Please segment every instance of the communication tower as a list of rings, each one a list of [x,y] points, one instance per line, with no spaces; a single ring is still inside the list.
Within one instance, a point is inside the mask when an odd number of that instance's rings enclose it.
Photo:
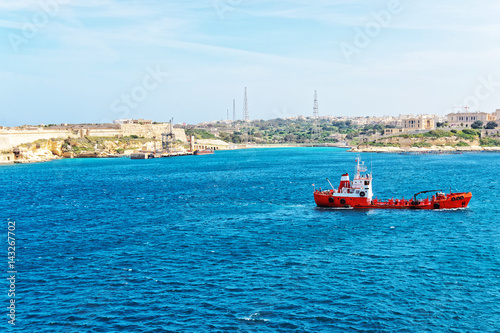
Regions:
[[[248,106],[247,91],[247,87],[245,87],[244,100],[244,119],[245,121],[249,121],[249,111]]]
[[[319,110],[317,92],[315,89],[314,94],[313,114],[314,123],[313,121],[313,127],[311,141],[314,141],[315,139],[319,141],[320,137],[320,130],[318,122],[319,120]]]
[[[320,117],[319,116],[319,108],[318,104],[317,91],[315,90],[314,94],[314,98],[313,115],[316,118]]]
[[[236,110],[235,103],[235,99],[233,99],[233,121],[236,121]]]

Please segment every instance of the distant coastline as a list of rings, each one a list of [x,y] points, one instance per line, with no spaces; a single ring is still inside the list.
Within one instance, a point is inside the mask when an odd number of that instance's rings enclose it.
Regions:
[[[391,147],[359,147],[315,145],[301,145],[279,144],[271,145],[243,145],[235,149],[225,149],[227,150],[254,149],[262,150],[269,149],[308,148],[336,148],[345,149],[346,152],[353,153],[376,153],[418,155],[428,155],[472,153],[496,153],[500,152],[500,147],[483,147],[479,146],[461,147],[439,147],[421,148],[413,147],[409,148]],[[16,160],[14,152],[0,154],[0,165],[24,164],[33,163],[42,163],[60,159],[75,158],[114,158],[125,157],[129,158],[131,154],[144,151],[138,149],[112,153],[111,152],[105,153],[93,151],[87,151],[77,154],[67,153],[54,153],[49,146],[54,146],[54,141],[49,140],[44,144],[33,145],[37,148],[31,148],[27,150],[28,154]],[[152,142],[146,141],[151,146]],[[10,159],[6,159],[7,155]]]
[[[361,148],[355,147],[348,150],[349,152],[362,153],[396,153],[394,154],[403,153],[416,153],[414,154],[438,153],[440,152],[444,154],[451,153],[468,153],[491,152],[500,152],[500,147],[483,147],[479,146],[461,147],[455,147],[445,146],[443,147],[437,147],[421,148],[413,147],[409,148],[389,147],[365,147]]]
[[[173,156],[185,155],[197,150],[228,150],[253,148],[262,149],[304,147],[331,147],[342,148],[349,152],[399,153],[422,154],[477,152],[500,152],[500,129],[445,128],[390,134],[393,132],[375,126],[362,128],[347,121],[335,121],[318,126],[314,124],[314,119],[285,120],[279,119],[271,121],[239,122],[221,128],[183,125],[175,128],[172,123],[157,123],[150,120],[138,119],[120,123],[107,124],[45,125],[10,128],[0,127],[0,164],[44,162],[64,158],[88,158],[125,157],[137,153],[146,153],[151,156],[169,154]]]

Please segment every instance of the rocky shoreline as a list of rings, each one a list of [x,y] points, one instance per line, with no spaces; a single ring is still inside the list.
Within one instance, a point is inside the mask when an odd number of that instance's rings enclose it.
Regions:
[[[94,151],[84,151],[77,153],[64,151],[60,141],[55,141],[49,140],[43,144],[33,145],[29,147],[20,147],[15,155],[12,151],[8,153],[9,158],[0,159],[0,165],[11,164],[17,164],[38,163],[67,158],[111,158],[128,157],[134,150],[130,149],[119,153],[113,149],[98,152]],[[381,153],[404,154],[414,155],[435,154],[452,154],[469,153],[492,152],[500,152],[500,147],[492,147],[472,146],[460,147],[444,146],[422,147],[391,147],[369,146],[363,145],[354,147],[344,147],[349,148],[346,152],[363,153]],[[261,146],[248,146],[247,148],[286,148],[301,147],[298,145],[283,145]],[[8,155],[4,153],[4,155],[0,155],[5,157]],[[147,143],[152,144],[152,142]]]
[[[66,158],[108,158],[125,157],[129,156],[136,151],[144,149],[149,150],[154,149],[155,141],[147,139],[125,140],[120,141],[113,138],[95,138],[94,140],[88,139],[84,141],[54,139],[44,140],[40,140],[30,144],[24,144],[17,147],[14,150],[0,154],[0,164],[18,164],[46,162]]]
[[[370,152],[379,153],[423,153],[421,154],[430,153],[447,153],[482,152],[500,152],[500,147],[485,147],[479,146],[457,147],[446,146],[442,147],[413,147],[409,148],[393,147],[369,147],[366,146],[362,147],[353,147],[347,152],[364,153]]]

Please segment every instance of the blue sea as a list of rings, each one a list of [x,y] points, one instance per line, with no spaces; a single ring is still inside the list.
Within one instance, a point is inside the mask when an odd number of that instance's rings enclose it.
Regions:
[[[1,331],[26,332],[500,332],[500,154],[488,153],[434,156],[407,156],[387,154],[360,154],[373,171],[374,191],[378,198],[409,197],[422,190],[471,191],[473,196],[468,209],[449,211],[336,210],[316,208],[313,198],[314,187],[328,189],[327,176],[336,187],[343,172],[354,173],[356,154],[333,148],[282,148],[223,151],[210,155],[147,160],[113,159],[68,159],[39,164],[2,166],[0,170],[3,268]],[[9,222],[15,222],[16,247],[15,326],[9,324],[7,235]]]

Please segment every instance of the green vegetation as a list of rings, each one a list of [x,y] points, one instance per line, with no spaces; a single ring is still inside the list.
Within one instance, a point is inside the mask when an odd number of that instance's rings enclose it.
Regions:
[[[221,132],[219,135],[220,139],[227,142],[240,143],[242,143],[241,133],[239,134],[234,133],[232,134]]]
[[[480,139],[482,140],[480,141],[482,146],[500,146],[500,139],[494,139],[490,138],[486,139],[481,139],[481,134],[481,129],[471,129],[456,130],[454,129],[447,131],[440,129],[433,130],[425,133],[413,134],[403,134],[396,136],[403,138],[412,138],[421,139],[411,145],[415,147],[427,148],[432,147],[431,143],[427,142],[431,139],[447,138],[448,137],[452,138],[454,137],[460,141],[451,146],[458,147],[465,147],[470,146],[470,142],[475,140]],[[380,146],[389,147],[392,146],[388,144],[374,143],[367,143],[370,145],[375,146]]]
[[[360,139],[358,138],[356,138],[354,139],[350,141],[349,140],[349,145],[354,146],[358,146],[360,143]]]
[[[368,145],[376,147],[400,147],[400,145],[399,144],[391,143],[372,142],[369,142]]]
[[[426,133],[424,133],[423,132],[422,137],[435,138],[449,137],[451,136],[450,132],[438,129],[434,130],[432,130]]]
[[[151,141],[152,139],[145,138],[143,137],[139,137],[135,135],[130,135],[132,136],[125,136],[118,138],[113,138],[115,137],[109,138],[103,138],[109,141],[114,141],[118,140],[119,143],[128,143],[126,144],[135,143],[143,143]]]
[[[430,148],[432,145],[430,143],[423,141],[419,141],[421,142],[417,142],[413,143],[412,147],[425,148]]]
[[[481,146],[494,147],[500,147],[500,138],[496,137],[494,138],[484,138],[480,139],[480,144]]]
[[[90,152],[95,150],[92,148],[86,147],[82,147],[74,146],[76,147],[72,147],[71,152],[77,154],[85,152]]]
[[[469,140],[471,141],[479,137],[480,137],[481,133],[480,130],[469,129],[465,129],[456,133],[456,136],[462,139]]]
[[[399,137],[408,138],[435,138],[450,137],[454,135],[454,133],[452,132],[447,131],[439,129],[435,129],[437,130],[432,130],[428,132],[424,133],[414,134],[403,134],[399,135]]]
[[[133,135],[131,136],[126,136],[118,138],[116,137],[88,137],[73,139],[65,139],[62,145],[62,150],[65,152],[71,152],[78,154],[88,152],[95,152],[96,150],[103,150],[107,148],[114,149],[118,153],[123,153],[125,149],[123,146],[128,147],[139,147],[143,144],[152,140],[153,139],[144,138]]]
[[[376,134],[385,134],[385,128],[391,128],[395,126],[385,126],[380,124],[360,126],[356,125],[351,121],[331,121],[327,119],[302,118],[296,119],[283,119],[279,118],[270,120],[258,120],[250,122],[237,121],[232,127],[224,128],[226,124],[214,125],[220,130],[219,137],[226,142],[239,143],[253,142],[257,143],[266,144],[286,143],[291,144],[314,144],[333,143],[341,141],[352,141],[362,136],[368,136]],[[189,135],[195,131],[204,131],[188,129],[185,134]],[[208,132],[206,137],[196,137],[199,138],[211,138]],[[237,128],[234,132],[231,129]]]
[[[188,137],[192,135],[197,139],[216,139],[218,138],[214,135],[210,133],[205,130],[199,129],[186,129],[185,132]]]
[[[347,142],[352,146],[363,144],[362,139],[377,134],[383,137],[386,128],[394,128],[394,126],[380,124],[359,126],[350,121],[330,121],[326,119],[316,119],[310,118],[288,119],[257,120],[249,122],[238,121],[229,126],[224,123],[209,125],[216,127],[219,131],[219,135],[215,136],[204,129],[186,129],[186,135],[193,135],[198,139],[220,139],[224,141],[239,144],[244,143],[275,144],[318,144],[342,142]],[[430,144],[426,143],[429,139],[450,138],[455,137],[463,142],[476,140],[481,138],[481,128],[468,128],[461,130],[444,128],[449,125],[444,122],[438,124],[438,128],[424,133],[399,135],[397,137],[421,139],[413,146],[430,147]],[[366,143],[372,146],[399,146],[396,144]],[[487,123],[487,127],[494,127],[497,123]],[[474,127],[481,125],[478,121]]]
[[[35,142],[20,144],[19,147],[29,148],[28,149],[32,147],[32,146],[41,147],[41,145],[46,143],[49,140],[45,139],[41,139],[34,141]]]
[[[499,126],[498,125],[497,123],[493,121],[489,121],[486,125],[485,128],[488,129],[493,129]]]
[[[456,136],[462,139],[473,140],[480,136],[481,134],[480,130],[466,129],[459,131],[452,129],[451,131],[447,131],[439,129],[435,129],[425,133],[415,134],[402,134],[398,137],[409,138],[435,138],[433,139],[439,138]]]
[[[483,126],[483,121],[479,120],[475,121],[472,125],[471,123],[471,128],[476,129],[481,129]]]

